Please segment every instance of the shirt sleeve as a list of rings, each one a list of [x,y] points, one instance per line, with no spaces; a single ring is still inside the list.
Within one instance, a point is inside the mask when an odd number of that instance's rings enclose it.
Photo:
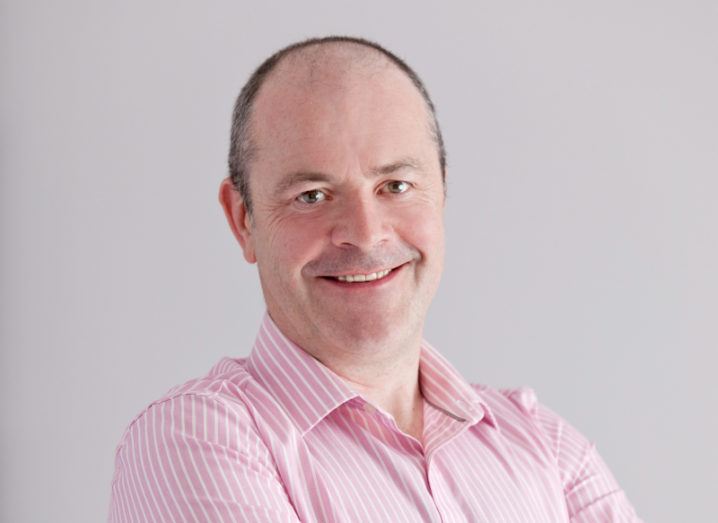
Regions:
[[[593,523],[600,522],[623,523],[641,523],[633,507],[606,464],[599,454],[594,443],[590,441],[574,427],[554,412],[537,401],[534,391],[528,388],[522,388],[512,395],[514,400],[533,416],[546,438],[557,461],[570,521],[574,523]]]
[[[299,522],[298,517],[290,502],[270,454],[257,431],[249,412],[241,404],[225,400],[221,395],[184,393],[152,405],[133,421],[125,433],[117,449],[108,520],[113,523],[154,521],[251,522]]]

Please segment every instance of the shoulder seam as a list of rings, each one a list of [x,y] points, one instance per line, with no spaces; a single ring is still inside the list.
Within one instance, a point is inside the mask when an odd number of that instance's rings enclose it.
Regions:
[[[123,432],[115,451],[116,457],[126,445],[126,437],[139,420],[149,412],[152,408],[163,404],[183,396],[205,397],[206,398],[217,399],[221,394],[221,390],[229,383],[241,388],[242,385],[252,377],[248,375],[237,383],[226,378],[218,379],[211,379],[210,382],[217,382],[220,390],[213,390],[209,391],[201,390],[182,390],[183,385],[178,386],[171,389],[162,397],[151,402],[132,419]],[[200,378],[197,382],[203,381],[207,378]]]

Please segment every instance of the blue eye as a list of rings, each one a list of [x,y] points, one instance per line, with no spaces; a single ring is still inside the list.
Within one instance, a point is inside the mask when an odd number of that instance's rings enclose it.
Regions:
[[[320,202],[326,198],[326,194],[319,190],[309,190],[311,191],[306,191],[300,194],[297,198],[300,202],[308,204],[314,204]]]
[[[410,186],[407,182],[401,181],[395,180],[397,181],[392,181],[388,182],[385,186],[387,191],[391,193],[398,194],[406,192]]]

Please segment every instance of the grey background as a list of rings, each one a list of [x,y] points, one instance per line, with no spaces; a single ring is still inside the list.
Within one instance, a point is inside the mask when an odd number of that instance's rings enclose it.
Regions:
[[[0,10],[2,307],[0,521],[101,521],[106,517],[114,450],[125,426],[146,404],[170,387],[207,371],[222,355],[247,355],[263,308],[254,266],[247,266],[226,225],[215,195],[225,168],[231,105],[242,83],[261,59],[282,45],[307,36],[342,33],[374,38],[407,59],[423,76],[437,104],[449,151],[448,258],[443,284],[428,320],[427,335],[471,380],[501,387],[531,385],[542,400],[592,438],[641,515],[648,521],[704,521],[713,517],[716,488],[716,375],[718,264],[716,193],[718,189],[718,4],[710,0],[667,2],[467,2],[463,3],[331,2],[3,2]]]

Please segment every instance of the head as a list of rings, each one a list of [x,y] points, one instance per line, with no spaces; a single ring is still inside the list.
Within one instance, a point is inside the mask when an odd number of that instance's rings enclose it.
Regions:
[[[364,347],[412,340],[421,335],[425,315],[438,285],[443,264],[443,224],[445,153],[433,106],[418,76],[394,55],[372,43],[357,39],[329,38],[303,42],[281,50],[263,63],[245,85],[235,106],[230,155],[230,175],[220,186],[220,201],[248,262],[257,264],[269,313],[286,335],[305,348],[318,344],[360,350]]]
[[[268,58],[255,70],[241,90],[234,107],[232,122],[228,160],[229,168],[229,178],[241,196],[248,213],[252,214],[252,199],[248,181],[250,165],[257,151],[251,133],[251,118],[256,98],[261,87],[283,58],[294,53],[312,47],[335,44],[353,44],[361,47],[365,51],[373,50],[406,74],[422,97],[429,113],[429,127],[435,142],[445,189],[446,152],[434,105],[427,90],[418,74],[403,60],[377,43],[361,38],[338,36],[308,39],[285,47],[276,52]]]

